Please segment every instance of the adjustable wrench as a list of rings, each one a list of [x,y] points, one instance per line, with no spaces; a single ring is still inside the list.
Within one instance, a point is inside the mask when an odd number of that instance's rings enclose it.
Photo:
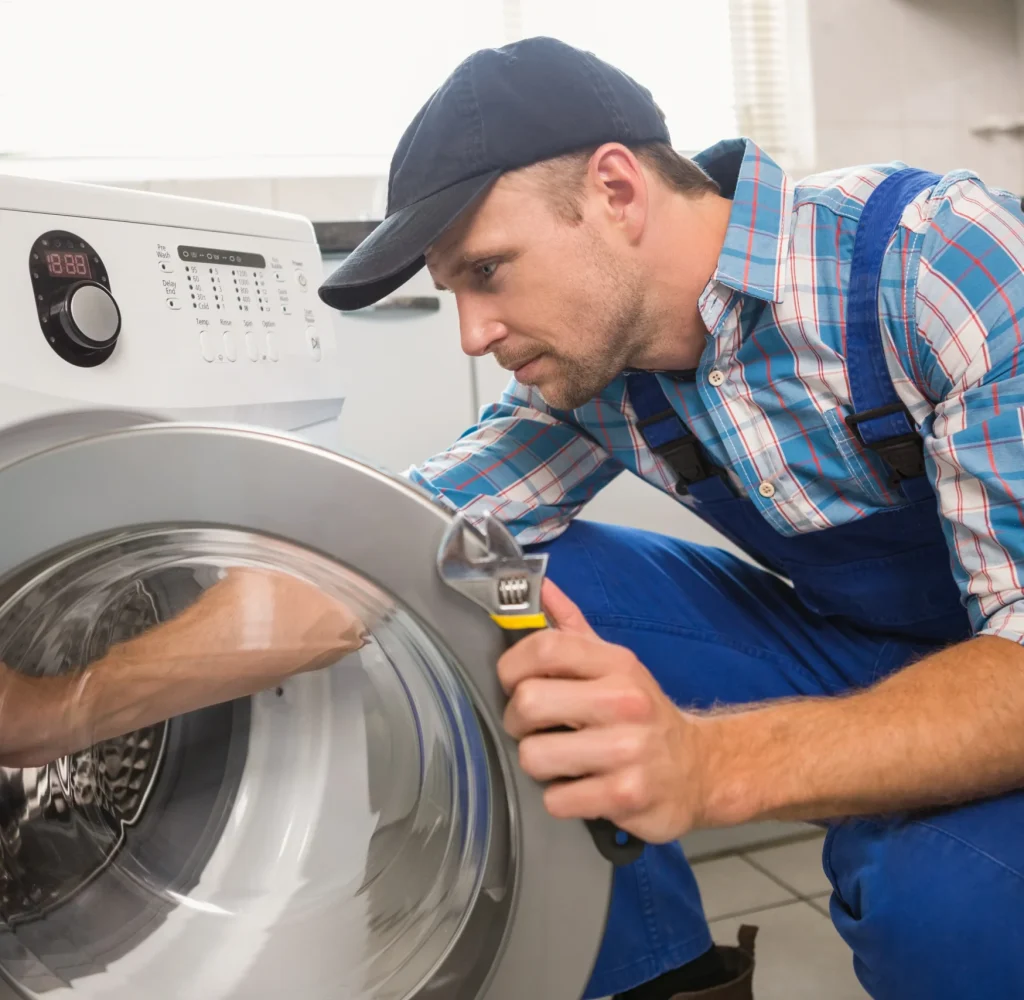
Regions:
[[[483,534],[474,528],[460,511],[447,531],[440,547],[437,562],[439,574],[446,584],[484,609],[502,630],[506,643],[510,647],[528,635],[549,627],[541,603],[541,589],[547,566],[547,554],[525,554],[503,522],[490,515],[485,516]],[[599,852],[616,866],[630,864],[638,858],[646,845],[644,841],[618,828],[606,818],[585,821]],[[568,727],[558,727],[558,731],[568,731]]]

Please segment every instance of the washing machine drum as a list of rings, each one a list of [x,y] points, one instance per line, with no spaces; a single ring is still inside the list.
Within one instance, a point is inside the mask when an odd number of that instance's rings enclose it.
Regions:
[[[361,648],[326,668],[302,672],[258,694],[171,718],[37,766],[4,759],[0,778],[0,996],[99,999],[349,1000],[578,998],[591,972],[607,913],[612,873],[581,823],[553,820],[542,808],[541,789],[523,775],[500,725],[503,698],[494,673],[502,642],[488,617],[442,584],[434,563],[449,517],[407,482],[283,436],[245,429],[172,424],[123,414],[90,413],[47,418],[0,434],[0,663],[35,678],[82,670],[119,644],[177,621],[234,570],[291,575],[354,607],[368,630]],[[212,654],[201,669],[217,672]]]

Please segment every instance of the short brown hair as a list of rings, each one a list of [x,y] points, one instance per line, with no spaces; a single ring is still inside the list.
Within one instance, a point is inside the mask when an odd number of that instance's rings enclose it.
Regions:
[[[584,176],[590,160],[600,146],[593,146],[538,163],[527,169],[537,172],[541,185],[558,213],[575,225],[582,221],[580,193]],[[653,170],[672,191],[693,197],[720,193],[719,185],[693,161],[681,155],[666,142],[653,142],[627,146],[644,165]]]

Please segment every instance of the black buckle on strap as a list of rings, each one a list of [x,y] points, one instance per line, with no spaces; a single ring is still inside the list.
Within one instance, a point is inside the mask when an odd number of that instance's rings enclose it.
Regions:
[[[675,410],[670,408],[638,421],[636,426],[646,441],[645,428],[670,418],[674,420],[687,431],[683,436],[655,447],[647,442],[652,451],[667,462],[680,478],[675,488],[680,495],[686,495],[691,484],[717,476],[728,484],[728,480],[724,470],[708,461],[705,453],[696,436],[685,426]]]
[[[673,419],[682,426],[682,421],[674,409],[668,408],[653,415],[637,421],[636,426],[641,432],[646,428],[667,419]],[[647,435],[643,435],[645,439]]]
[[[914,430],[872,443],[865,441],[859,429],[861,423],[877,418],[902,412],[912,424],[912,419],[906,407],[901,402],[850,415],[844,421],[863,446],[877,453],[893,471],[890,481],[890,485],[896,485],[903,480],[920,477],[925,474],[923,443],[921,436]]]

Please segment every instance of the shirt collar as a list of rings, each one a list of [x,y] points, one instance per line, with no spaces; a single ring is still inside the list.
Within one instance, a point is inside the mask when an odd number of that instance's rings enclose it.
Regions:
[[[788,251],[790,222],[793,202],[792,183],[783,170],[751,140],[741,138],[722,141],[698,154],[692,159],[720,185],[722,194],[733,201],[725,242],[712,280],[745,294],[767,301],[781,302],[784,294],[783,264]]]

